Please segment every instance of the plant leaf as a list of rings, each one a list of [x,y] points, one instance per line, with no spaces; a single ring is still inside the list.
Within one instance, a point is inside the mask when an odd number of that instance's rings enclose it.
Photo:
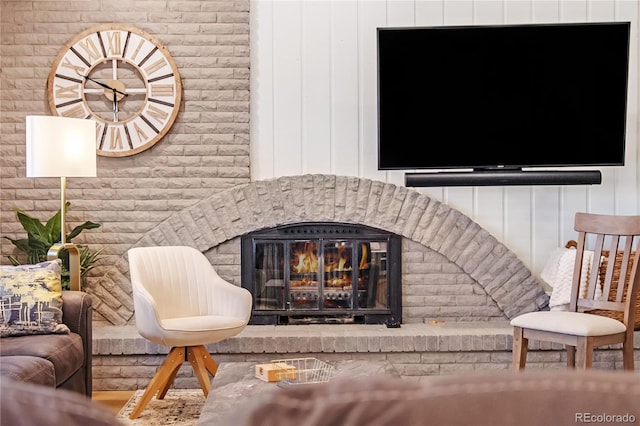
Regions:
[[[75,227],[67,237],[67,241],[69,242],[78,235],[84,230],[89,229],[94,229],[100,227],[101,225],[97,223],[89,221],[87,221],[80,225]]]
[[[13,266],[17,266],[21,264],[20,263],[15,257],[8,255],[10,256],[7,256],[8,259]]]
[[[95,251],[86,246],[79,246],[80,259],[81,269],[81,276],[83,276],[97,265],[94,264],[99,260],[104,248],[101,248]]]
[[[4,238],[9,240],[21,251],[26,253],[29,249],[28,244],[29,243],[27,238],[19,239],[14,239],[5,236]]]
[[[19,221],[23,227],[25,231],[29,234],[42,235],[46,233],[44,225],[42,224],[40,220],[29,215],[21,209],[16,209],[16,214]]]
[[[47,222],[45,226],[48,237],[51,244],[61,241],[61,212],[59,209]],[[68,208],[69,204],[67,201],[66,208]]]

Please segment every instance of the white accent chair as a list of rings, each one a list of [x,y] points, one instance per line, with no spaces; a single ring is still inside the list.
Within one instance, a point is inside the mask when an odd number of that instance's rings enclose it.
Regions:
[[[640,284],[640,256],[637,251],[640,238],[640,216],[623,216],[576,213],[574,224],[578,236],[569,307],[567,311],[541,311],[527,313],[513,318],[510,324],[514,327],[513,342],[513,368],[519,370],[525,369],[529,339],[564,344],[567,350],[567,367],[586,369],[592,367],[594,347],[622,343],[623,365],[624,370],[634,370],[633,348],[635,307]],[[588,243],[594,245],[592,262],[587,269],[587,288],[581,288],[583,253]],[[606,249],[609,255],[604,279],[600,279],[600,271]],[[615,260],[619,255],[621,259],[620,270],[614,274]],[[606,312],[623,313],[616,318]],[[602,288],[602,296],[598,296],[597,287]],[[588,313],[597,309],[601,314]]]
[[[141,336],[155,343],[171,347],[169,354],[152,379],[139,402],[130,415],[131,420],[137,418],[152,398],[163,399],[172,384],[181,365],[186,361],[190,362],[206,398],[211,387],[211,376],[215,376],[218,366],[204,345],[218,342],[238,334],[245,328],[249,321],[252,307],[252,297],[249,291],[224,280],[218,275],[207,258],[199,251],[191,247],[181,246],[134,247],[128,251],[128,257],[133,294],[136,326]]]

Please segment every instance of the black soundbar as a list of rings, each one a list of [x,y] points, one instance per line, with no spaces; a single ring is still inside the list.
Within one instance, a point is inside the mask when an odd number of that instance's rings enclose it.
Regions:
[[[576,171],[557,171],[553,170],[535,171],[492,170],[488,171],[454,172],[405,173],[405,187],[434,187],[457,186],[503,186],[526,185],[585,185],[600,184],[602,179],[600,170]]]

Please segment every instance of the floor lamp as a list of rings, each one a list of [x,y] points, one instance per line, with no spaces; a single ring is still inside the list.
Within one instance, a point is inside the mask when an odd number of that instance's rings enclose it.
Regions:
[[[61,221],[61,239],[59,243],[51,246],[47,255],[50,260],[58,257],[60,250],[66,249],[69,254],[70,289],[80,291],[80,254],[78,248],[75,244],[66,241],[66,177],[97,177],[96,154],[96,122],[92,120],[55,116],[26,116],[26,177],[60,177],[61,191],[61,209],[60,213]]]

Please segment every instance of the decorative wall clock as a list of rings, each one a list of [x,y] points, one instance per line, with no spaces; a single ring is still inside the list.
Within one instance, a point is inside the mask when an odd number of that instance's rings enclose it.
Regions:
[[[179,111],[182,89],[180,76],[176,64],[165,47],[149,34],[137,28],[119,24],[106,24],[88,29],[74,36],[61,50],[56,57],[49,74],[47,90],[50,109],[56,115],[80,118],[91,118],[97,121],[97,153],[102,156],[121,157],[133,155],[150,148],[163,138],[173,124]]]

